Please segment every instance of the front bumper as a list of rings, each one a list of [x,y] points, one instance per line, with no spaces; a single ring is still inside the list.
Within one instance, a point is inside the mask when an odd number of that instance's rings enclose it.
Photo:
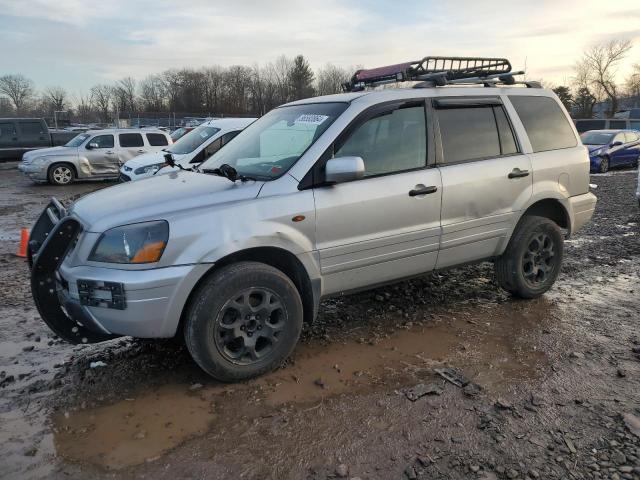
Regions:
[[[34,180],[44,181],[47,180],[47,169],[45,165],[40,165],[20,163],[18,166],[18,170],[28,177]]]
[[[598,155],[594,155],[596,156],[590,156],[590,172],[593,173],[599,173],[602,157]]]
[[[211,268],[211,264],[184,265],[142,270],[83,265],[72,265],[65,260],[73,249],[82,229],[81,223],[74,217],[68,216],[60,203],[53,199],[33,227],[28,247],[28,259],[32,267],[31,276],[32,294],[40,315],[48,326],[59,336],[72,343],[96,343],[124,335],[146,338],[171,337],[175,335],[184,308],[191,292],[201,277]]]

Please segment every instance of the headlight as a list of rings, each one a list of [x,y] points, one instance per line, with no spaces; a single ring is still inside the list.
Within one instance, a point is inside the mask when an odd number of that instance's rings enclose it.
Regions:
[[[164,163],[160,163],[146,166],[137,168],[134,172],[135,174],[139,175],[141,174],[154,173],[156,172],[166,165],[166,163],[162,162]]]
[[[168,241],[169,227],[166,221],[161,220],[121,226],[113,228],[102,234],[93,249],[89,257],[90,261],[114,263],[133,264],[151,263],[156,262],[160,259]]]
[[[47,157],[39,156],[41,157],[37,157],[29,161],[28,163],[39,165],[43,164],[46,160],[47,162]]]
[[[604,150],[604,148],[599,148],[597,149],[592,151],[591,154],[592,156],[596,156],[601,154]]]

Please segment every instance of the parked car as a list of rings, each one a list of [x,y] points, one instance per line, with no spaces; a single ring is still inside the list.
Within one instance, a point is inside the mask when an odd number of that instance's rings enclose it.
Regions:
[[[181,127],[171,132],[171,137],[173,141],[174,142],[175,142],[194,129],[196,127]]]
[[[44,149],[25,153],[23,159],[17,168],[36,183],[48,182],[55,185],[67,185],[77,179],[118,179],[120,166],[132,158],[145,153],[158,151],[171,144],[171,138],[167,133],[156,129],[143,130],[121,129],[107,129],[96,131],[88,131],[76,136],[64,146]]]
[[[638,175],[638,181],[636,193],[636,197],[638,201],[639,206],[640,208],[640,170],[639,168]]]
[[[629,130],[592,130],[581,134],[582,143],[589,149],[590,163],[590,171],[593,173],[604,173],[613,167],[631,166],[636,167],[640,158],[640,137],[638,132]]]
[[[628,129],[635,130],[640,130],[640,118],[636,116],[635,117],[625,118],[597,119],[576,119],[574,120],[577,130],[580,134],[592,130],[624,130]]]
[[[120,181],[138,180],[155,175],[168,173],[179,169],[179,167],[171,167],[166,164],[165,154],[170,153],[177,164],[185,168],[190,168],[203,162],[225,145],[251,123],[257,119],[254,118],[227,118],[210,121],[196,128],[181,138],[175,143],[162,151],[141,155],[125,163],[120,170]]]
[[[61,130],[50,131],[44,119],[32,118],[0,118],[0,159],[20,159],[25,152],[37,149],[45,148],[65,144],[78,134]]]
[[[575,233],[593,214],[596,198],[589,190],[589,157],[566,111],[552,91],[540,88],[517,88],[497,82],[514,83],[505,73],[476,81],[469,87],[447,87],[447,79],[438,71],[433,83],[423,80],[423,88],[357,91],[296,101],[274,109],[252,124],[194,171],[180,171],[139,182],[128,182],[86,195],[67,209],[54,199],[33,227],[28,253],[32,266],[32,292],[42,318],[60,337],[75,343],[101,342],[122,335],[157,338],[183,335],[193,359],[211,376],[224,381],[243,380],[273,369],[292,352],[304,322],[313,321],[322,299],[472,262],[493,260],[499,285],[514,296],[534,299],[553,286],[563,262],[563,239]],[[369,71],[354,78],[397,79],[401,73],[426,71],[408,64]],[[462,75],[478,76],[477,71],[453,71],[458,82]],[[478,86],[491,81],[494,88]]]

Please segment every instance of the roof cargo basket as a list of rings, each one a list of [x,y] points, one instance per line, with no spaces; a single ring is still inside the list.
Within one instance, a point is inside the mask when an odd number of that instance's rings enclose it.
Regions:
[[[367,87],[372,87],[385,84],[409,81],[415,81],[428,82],[424,86],[442,86],[450,84],[473,83],[480,83],[491,86],[497,83],[512,84],[516,83],[512,75],[521,75],[525,72],[511,72],[511,65],[508,59],[502,58],[476,57],[438,57],[432,56],[419,60],[371,69],[365,69],[356,71],[351,80],[343,84],[344,91],[351,92],[363,90]]]

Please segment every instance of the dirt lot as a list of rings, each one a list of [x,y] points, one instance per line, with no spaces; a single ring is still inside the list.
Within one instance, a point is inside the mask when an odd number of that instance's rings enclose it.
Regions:
[[[100,345],[71,346],[55,338],[38,317],[29,293],[26,263],[14,256],[21,226],[29,227],[52,194],[67,202],[84,193],[110,185],[103,183],[77,184],[65,189],[31,185],[9,164],[0,165],[0,263],[0,478],[151,478],[155,479],[210,478],[311,478],[412,479],[581,478],[640,479],[640,216],[634,193],[636,171],[620,171],[591,177],[600,199],[594,221],[567,243],[564,270],[552,292],[535,301],[513,301],[494,284],[490,263],[442,272],[369,292],[324,302],[317,322],[306,330],[293,358],[280,370],[256,380],[236,385],[221,385],[204,376],[178,343],[120,339]],[[434,370],[450,366],[470,382],[464,389],[442,378]]]

